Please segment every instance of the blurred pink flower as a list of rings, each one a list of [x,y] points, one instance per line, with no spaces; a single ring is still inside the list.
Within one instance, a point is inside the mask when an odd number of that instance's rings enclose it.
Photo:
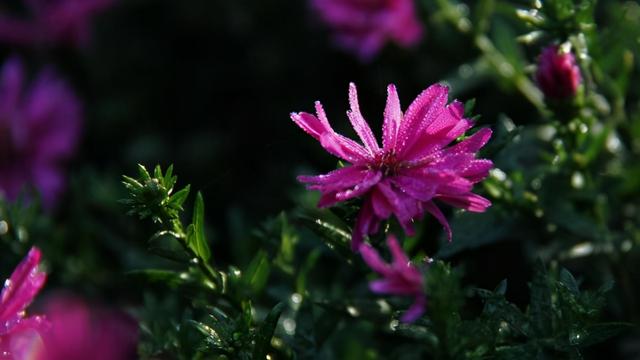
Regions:
[[[38,333],[46,329],[48,324],[42,316],[25,317],[25,310],[44,285],[46,278],[46,274],[38,270],[41,256],[39,249],[33,247],[14,271],[10,278],[5,281],[3,289],[0,295],[0,359],[24,359],[37,348]]]
[[[559,53],[559,46],[553,45],[544,49],[539,59],[538,68],[536,74],[536,81],[546,97],[556,99],[563,99],[575,96],[578,88],[582,81],[580,70],[576,63],[573,53]]]
[[[461,102],[455,101],[447,106],[448,88],[438,84],[431,86],[420,94],[403,115],[395,85],[389,85],[383,127],[383,146],[380,148],[370,128],[360,112],[355,85],[350,83],[350,101],[351,109],[347,114],[355,131],[363,142],[364,146],[335,132],[331,127],[321,104],[316,102],[317,116],[307,113],[294,113],[290,116],[296,124],[320,142],[324,150],[352,164],[320,176],[299,176],[298,180],[307,184],[308,189],[318,190],[322,193],[318,206],[326,207],[354,198],[363,197],[364,201],[356,221],[352,236],[352,248],[357,251],[364,236],[377,232],[381,221],[395,215],[405,232],[410,235],[414,234],[412,222],[423,215],[425,210],[433,215],[445,228],[451,241],[451,231],[445,217],[433,201],[437,199],[445,203],[474,212],[482,212],[492,203],[488,200],[471,192],[473,185],[486,177],[493,164],[490,160],[476,158],[476,152],[487,143],[492,133],[488,128],[481,129],[471,136],[452,146],[448,146],[473,126],[473,121],[464,117],[464,108]]]
[[[40,192],[45,206],[52,207],[64,187],[64,179],[61,168],[62,163],[71,156],[78,141],[82,114],[80,103],[68,85],[49,68],[41,72],[27,88],[22,64],[18,58],[11,58],[4,64],[0,76],[0,175],[0,190],[9,200],[13,200],[26,185],[34,186]]]
[[[416,267],[412,265],[407,256],[403,251],[394,235],[387,236],[387,243],[392,255],[392,263],[388,264],[383,261],[376,250],[370,245],[366,243],[361,244],[360,249],[361,256],[371,269],[382,275],[383,279],[373,281],[369,284],[371,291],[381,294],[412,296],[414,297],[414,302],[401,318],[402,322],[412,322],[419,318],[424,312],[426,304],[426,298],[423,283],[423,277],[420,271]]]
[[[31,19],[18,18],[4,14],[0,14],[0,41],[19,45],[64,44],[79,47],[89,45],[93,17],[113,4],[115,0],[23,0],[32,15]]]
[[[49,301],[45,308],[45,313],[51,324],[50,330],[42,334],[44,350],[38,360],[121,360],[137,358],[136,354],[138,338],[138,329],[137,322],[124,312],[116,310],[92,307],[78,298],[67,296],[58,296]]]
[[[414,5],[413,0],[312,0],[312,5],[321,18],[334,32],[337,43],[342,47],[353,52],[363,60],[367,60],[375,56],[387,41],[391,40],[404,47],[412,46],[418,43],[422,36],[423,29],[418,19]]]

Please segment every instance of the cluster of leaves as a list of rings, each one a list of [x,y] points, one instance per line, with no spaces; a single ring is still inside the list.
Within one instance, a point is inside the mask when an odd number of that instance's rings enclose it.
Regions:
[[[211,263],[211,251],[205,234],[203,197],[199,192],[196,196],[191,221],[186,227],[181,218],[184,204],[188,197],[190,185],[173,193],[177,177],[172,175],[171,165],[165,172],[157,165],[152,175],[140,164],[137,178],[124,176],[123,182],[130,195],[120,202],[129,207],[129,214],[152,219],[159,229],[149,238],[148,247],[150,252],[180,264],[181,269],[144,269],[131,272],[131,276],[149,284],[157,284],[165,290],[179,291],[185,297],[180,304],[159,304],[151,298],[141,314],[144,339],[140,347],[144,356],[172,355],[181,358],[196,358],[217,355],[240,359],[263,359],[272,350],[271,339],[283,308],[283,304],[277,304],[261,322],[256,321],[256,309],[251,305],[250,296],[263,287],[270,270],[265,265],[264,254],[260,252],[244,272],[232,266],[227,273],[216,269]],[[170,314],[177,314],[176,318],[166,317]]]

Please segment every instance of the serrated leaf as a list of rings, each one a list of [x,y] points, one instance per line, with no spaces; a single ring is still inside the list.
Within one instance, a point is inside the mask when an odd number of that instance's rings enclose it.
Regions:
[[[279,319],[285,307],[283,303],[279,303],[274,306],[258,329],[254,339],[255,343],[253,354],[253,359],[265,359],[271,346],[269,346]]]

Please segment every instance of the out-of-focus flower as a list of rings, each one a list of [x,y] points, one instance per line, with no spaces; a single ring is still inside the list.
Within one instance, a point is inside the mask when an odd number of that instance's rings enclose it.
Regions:
[[[426,298],[423,283],[423,278],[421,273],[416,267],[412,265],[408,258],[400,246],[394,235],[387,236],[387,243],[392,255],[392,261],[389,265],[383,261],[376,250],[367,243],[363,243],[360,247],[360,252],[363,259],[371,269],[382,275],[382,279],[372,281],[369,285],[372,292],[383,294],[410,296],[414,296],[414,302],[411,306],[403,315],[401,320],[405,322],[412,322],[419,318],[424,312],[426,304]]]
[[[27,359],[30,354],[37,350],[39,342],[39,333],[47,328],[47,321],[41,316],[25,317],[25,310],[44,285],[46,278],[46,274],[38,270],[41,256],[40,250],[34,247],[16,268],[10,278],[5,281],[3,289],[0,295],[0,359]]]
[[[423,29],[417,17],[413,0],[312,0],[312,5],[323,21],[333,30],[338,45],[353,52],[363,60],[367,60],[376,55],[386,42],[390,40],[402,46],[407,47],[414,45],[421,39]]]
[[[0,190],[9,200],[13,200],[26,185],[33,186],[40,192],[45,206],[52,207],[64,186],[64,178],[61,168],[62,163],[71,156],[78,140],[82,116],[81,105],[69,86],[50,69],[40,72],[31,85],[26,88],[23,64],[16,58],[11,58],[5,63],[0,76],[0,175]]]
[[[350,84],[350,109],[348,116],[354,129],[365,146],[334,132],[320,103],[316,102],[317,116],[307,113],[294,113],[290,116],[296,124],[320,142],[326,151],[350,163],[350,165],[320,176],[299,176],[299,181],[306,183],[309,189],[321,191],[321,196],[318,206],[325,207],[354,198],[363,197],[364,202],[357,219],[352,236],[352,246],[354,250],[358,248],[364,236],[377,232],[381,221],[395,215],[405,232],[411,236],[414,232],[412,224],[413,220],[422,216],[425,210],[437,218],[445,228],[451,240],[451,231],[445,217],[433,201],[437,199],[445,203],[474,212],[482,212],[492,203],[488,200],[471,192],[473,185],[485,178],[492,167],[492,161],[484,159],[476,159],[476,152],[490,139],[491,129],[484,128],[453,146],[447,146],[473,126],[473,120],[463,118],[465,108],[458,100],[448,105],[448,88],[438,84],[431,86],[420,94],[403,115],[395,86],[389,85],[383,127],[383,146],[380,148],[370,128],[360,112],[355,85]]]
[[[69,296],[59,296],[53,298],[45,307],[45,313],[51,324],[51,329],[42,335],[44,346],[44,350],[38,360],[116,360],[137,359],[136,350],[138,339],[137,322],[124,312],[111,309],[92,307],[82,300]]]
[[[30,46],[44,44],[65,44],[80,47],[88,45],[90,39],[93,17],[113,4],[115,0],[24,0],[33,18],[27,19],[18,18],[4,14],[0,14],[0,41],[8,42],[13,44]]]
[[[536,81],[546,97],[554,99],[564,99],[575,96],[576,93],[582,81],[580,70],[576,63],[573,53],[562,53],[558,46],[553,45],[546,48],[540,56],[538,67],[536,74]]]

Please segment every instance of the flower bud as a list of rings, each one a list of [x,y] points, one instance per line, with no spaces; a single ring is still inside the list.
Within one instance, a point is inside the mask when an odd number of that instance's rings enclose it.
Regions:
[[[556,44],[545,48],[540,57],[536,77],[537,84],[547,98],[556,99],[565,99],[575,96],[578,88],[582,81],[580,70],[576,63],[574,55],[570,52],[564,53]]]

